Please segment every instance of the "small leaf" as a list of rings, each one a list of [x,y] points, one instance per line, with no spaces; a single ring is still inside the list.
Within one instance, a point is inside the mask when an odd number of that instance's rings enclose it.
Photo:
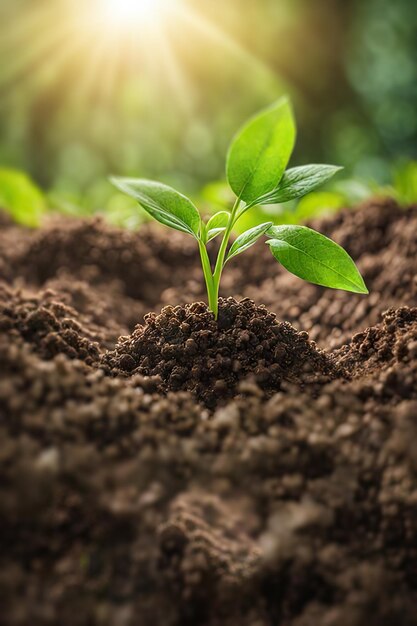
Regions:
[[[229,213],[225,211],[220,211],[215,214],[208,220],[207,225],[201,220],[201,226],[200,237],[203,243],[207,243],[225,231],[230,217]]]
[[[225,232],[226,228],[222,227],[224,228],[218,228],[212,229],[207,233],[207,237],[206,241],[207,243],[212,240],[219,235]]]
[[[225,262],[229,261],[233,257],[243,252],[253,245],[257,240],[257,239],[268,231],[272,225],[272,222],[267,222],[254,227],[240,235],[234,242],[231,247],[228,254]]]
[[[237,196],[247,203],[252,202],[276,188],[286,168],[294,146],[296,132],[294,119],[290,103],[287,98],[282,98],[276,103],[249,121],[238,133],[231,145],[227,159],[227,176],[230,186]]]
[[[287,170],[284,174],[277,188],[268,194],[259,199],[259,203],[264,205],[281,203],[303,196],[312,191],[327,181],[343,168],[330,165],[316,164],[298,167]]]
[[[119,189],[137,200],[142,207],[156,220],[161,223],[174,229],[190,234],[198,240],[201,220],[198,210],[188,198],[170,187],[166,185],[152,181],[140,179],[134,179],[112,178],[111,182]]]
[[[224,228],[227,226],[230,216],[229,212],[224,211],[220,211],[215,214],[208,220],[207,225],[207,230],[210,230],[220,228]]]
[[[205,225],[203,224],[205,230],[204,243],[207,243],[225,231],[230,218],[230,214],[226,211],[219,211],[211,217]]]
[[[303,279],[312,283],[332,288],[345,290],[350,292],[367,294],[368,291],[362,277],[352,259],[344,249],[334,242],[323,235],[305,226],[272,226],[267,233],[272,239],[267,242],[274,257],[290,272]]]

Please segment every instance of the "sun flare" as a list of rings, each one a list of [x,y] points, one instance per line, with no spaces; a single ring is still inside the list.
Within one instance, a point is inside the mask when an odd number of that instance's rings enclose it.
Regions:
[[[104,18],[110,23],[116,26],[123,27],[128,27],[138,23],[152,20],[158,17],[162,12],[164,8],[163,4],[167,5],[167,0],[102,0],[104,7]]]
[[[232,58],[238,59],[246,69],[250,66],[251,72],[269,74],[269,69],[211,20],[203,16],[185,0],[87,0],[79,4],[71,0],[44,0],[39,8],[27,12],[15,29],[9,28],[0,42],[0,50],[4,52],[13,47],[21,51],[13,58],[9,53],[10,62],[0,66],[0,91],[4,94],[13,93],[13,88],[36,67],[44,82],[40,83],[40,92],[64,81],[67,88],[67,99],[81,107],[84,102],[99,102],[103,109],[115,102],[122,89],[131,90],[137,100],[144,97],[139,85],[144,84],[165,89],[181,108],[188,111],[193,107],[198,90],[188,72],[188,62],[185,56],[184,44],[188,45],[191,59],[194,63],[193,38],[204,43],[208,50],[219,49]],[[62,77],[77,77],[75,89]]]

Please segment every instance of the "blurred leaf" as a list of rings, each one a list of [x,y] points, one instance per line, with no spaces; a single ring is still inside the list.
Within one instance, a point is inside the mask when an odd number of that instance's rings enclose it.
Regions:
[[[26,174],[17,170],[6,168],[0,168],[0,207],[10,214],[16,222],[29,227],[35,227],[39,226],[41,218],[46,209],[46,203],[44,195]]]
[[[234,195],[226,181],[217,181],[204,186],[201,192],[201,196],[202,200],[207,202],[218,207],[224,208],[232,205],[234,201]]]
[[[61,213],[65,215],[76,217],[84,217],[89,214],[81,204],[80,198],[73,194],[59,190],[53,190],[47,194],[48,202],[51,211]]]
[[[343,194],[329,191],[330,192],[314,192],[301,199],[294,213],[294,216],[297,222],[301,222],[309,220],[322,215],[336,212],[345,206],[346,202],[345,198]]]
[[[411,161],[400,167],[396,171],[394,175],[394,186],[398,199],[401,203],[408,204],[417,203],[417,161]]]
[[[306,281],[327,287],[344,290],[356,293],[368,293],[366,286],[354,262],[345,250],[327,237],[305,226],[272,226],[268,232],[268,236],[272,238],[267,242],[273,255],[287,270]]]
[[[353,206],[354,205],[364,201],[376,194],[380,190],[376,184],[367,180],[353,179],[347,179],[336,183],[332,187],[332,191],[343,196],[345,200],[345,205]]]
[[[290,103],[287,98],[283,98],[253,118],[238,132],[231,145],[227,159],[227,177],[230,185],[236,195],[248,204],[254,202],[263,195],[272,191],[278,184],[285,170],[294,147],[296,131],[294,119]]]
[[[141,209],[133,199],[123,194],[115,193],[110,199],[105,208],[103,215],[106,221],[112,225],[130,230],[137,230],[142,225],[151,219],[148,213]]]

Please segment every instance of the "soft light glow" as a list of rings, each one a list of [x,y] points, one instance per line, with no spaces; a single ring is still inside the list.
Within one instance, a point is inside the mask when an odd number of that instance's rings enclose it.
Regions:
[[[125,26],[130,26],[133,24],[151,20],[157,17],[160,13],[163,7],[163,0],[102,0],[104,3],[105,18],[114,25]]]

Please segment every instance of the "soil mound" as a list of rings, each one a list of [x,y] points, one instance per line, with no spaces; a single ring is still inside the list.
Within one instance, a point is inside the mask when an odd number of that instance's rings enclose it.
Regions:
[[[179,276],[189,264],[190,258],[196,257],[192,243],[187,241],[178,233],[169,234],[169,245],[165,245],[167,238],[165,232],[161,237],[158,229],[145,226],[141,231],[140,237],[137,233],[112,228],[99,218],[91,220],[73,220],[56,217],[45,229],[35,231],[26,243],[25,247],[12,257],[15,267],[15,274],[24,277],[29,283],[42,284],[64,271],[94,285],[122,283],[125,296],[152,303],[157,300],[160,292],[166,286],[178,283]]]
[[[391,309],[383,314],[383,322],[353,336],[350,346],[346,346],[337,353],[338,362],[342,363],[358,376],[377,371],[380,372],[385,369],[401,364],[407,364],[411,366],[417,359],[417,308],[402,307],[398,309]]]
[[[99,345],[94,339],[102,339],[99,331],[95,337],[92,332],[82,326],[75,311],[61,302],[56,300],[56,294],[52,291],[48,291],[38,294],[31,294],[11,289],[0,283],[0,331],[5,332],[9,335],[11,341],[17,337],[21,337],[30,344],[46,359],[50,358],[59,353],[65,354],[69,357],[83,360],[88,364],[92,364],[99,359]]]
[[[336,375],[338,371],[330,356],[320,351],[308,339],[307,332],[298,333],[290,324],[277,322],[275,314],[247,299],[239,303],[232,298],[220,300],[217,322],[204,303],[164,308],[159,316],[153,313],[145,316],[145,325],[139,325],[132,335],[120,339],[114,350],[107,353],[101,363],[115,374],[126,373],[161,377],[161,390],[181,390],[190,391],[209,408],[213,408],[221,401],[225,401],[236,393],[236,384],[251,375],[262,388],[271,392],[278,391],[283,380],[289,381],[301,387],[307,384],[321,383]]]

